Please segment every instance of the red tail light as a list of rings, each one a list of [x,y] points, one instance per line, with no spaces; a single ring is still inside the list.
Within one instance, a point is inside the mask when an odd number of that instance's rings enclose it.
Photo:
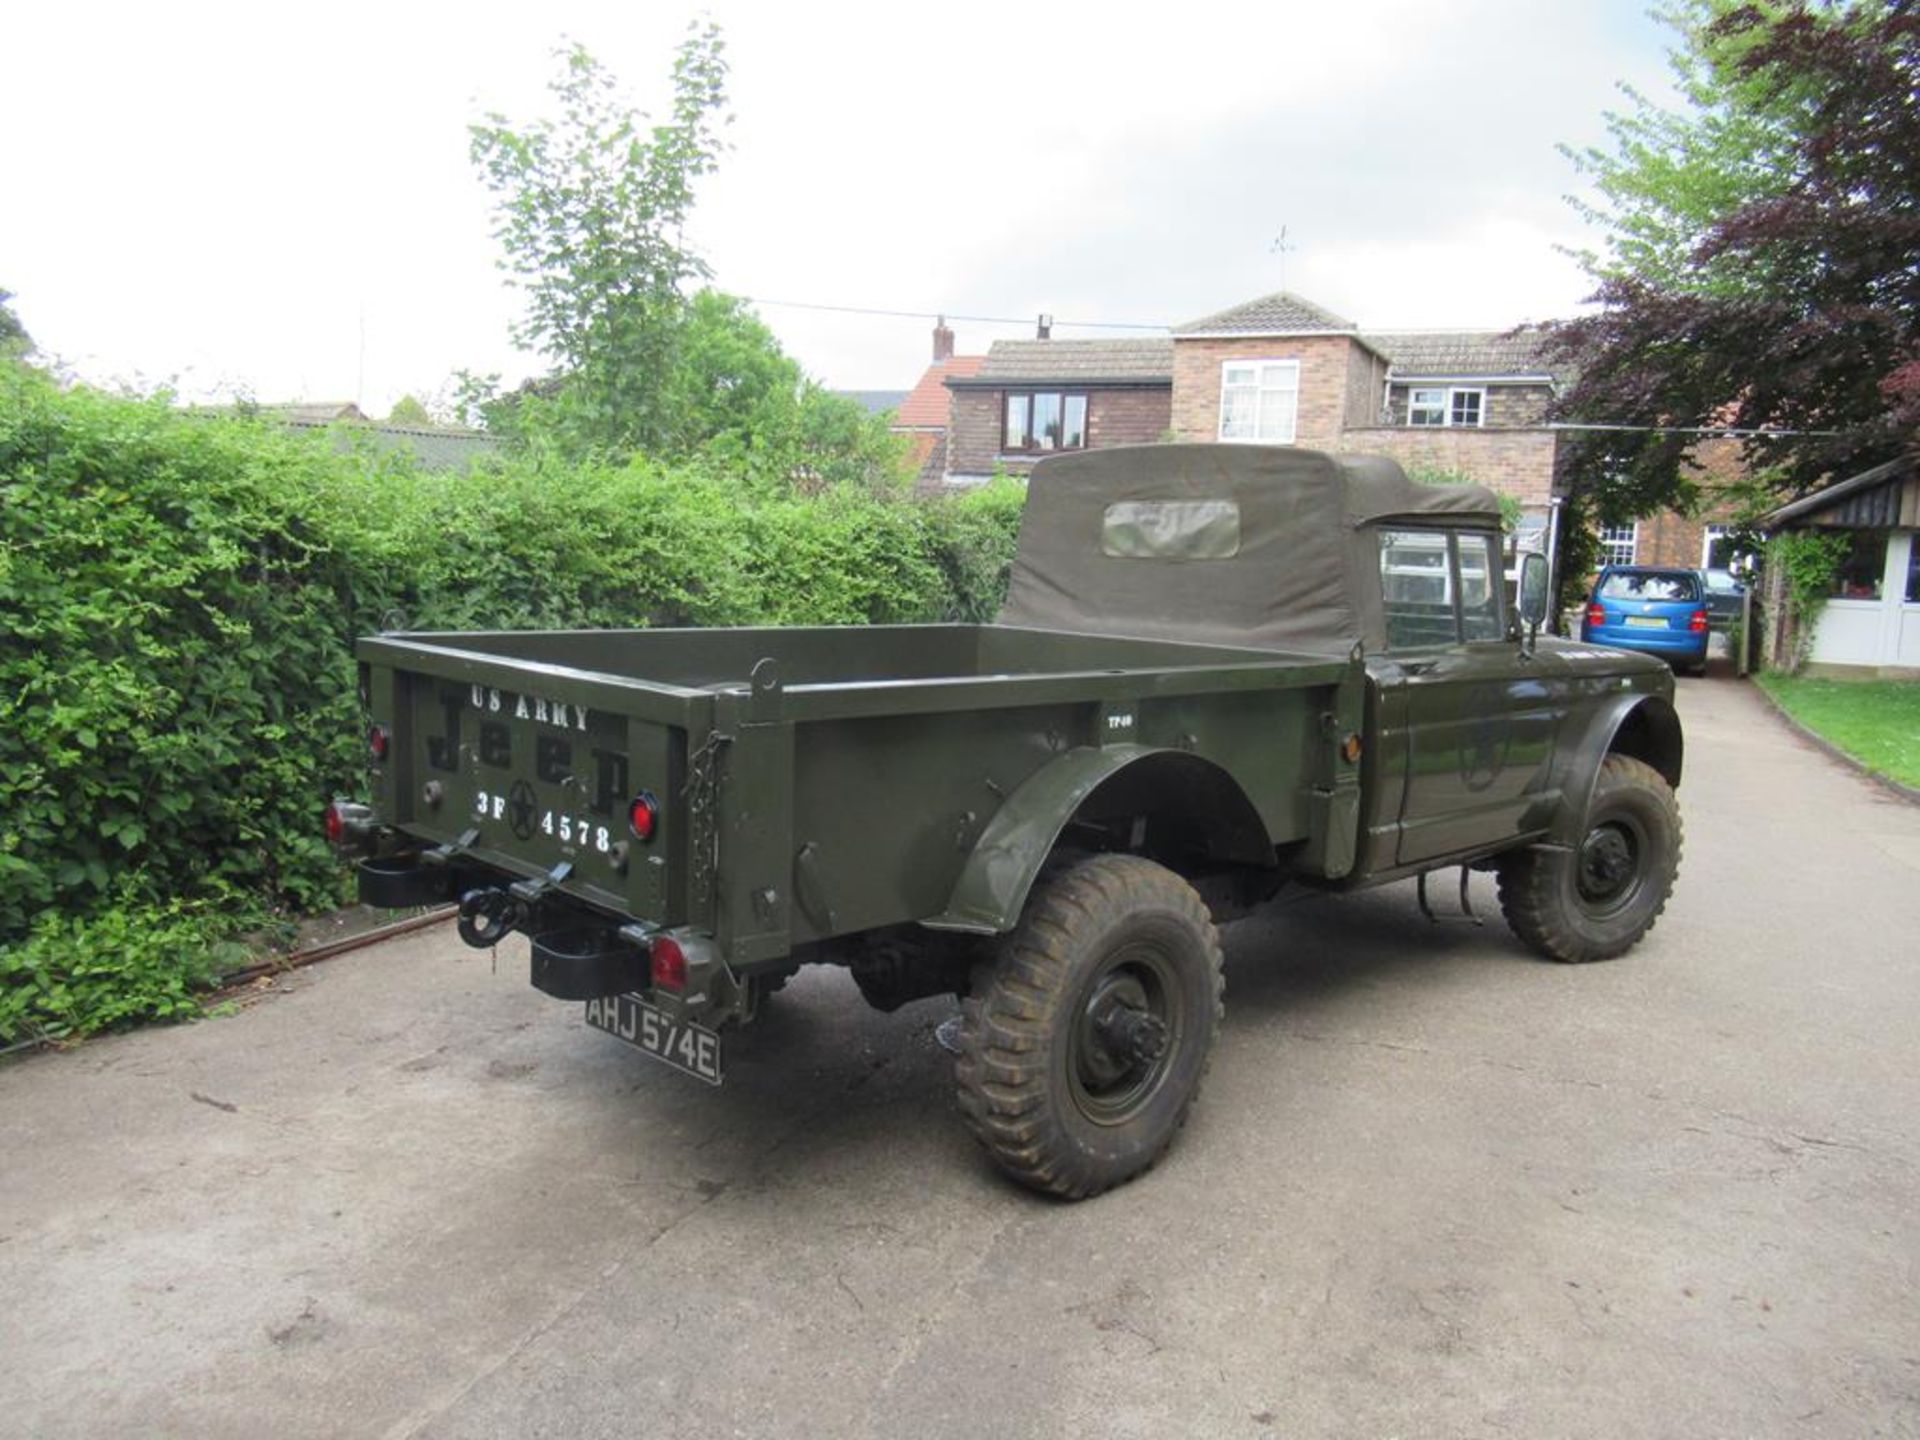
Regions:
[[[685,990],[687,975],[687,963],[684,950],[673,938],[664,935],[653,938],[650,948],[652,982],[655,988],[669,990],[677,993]]]
[[[642,791],[631,801],[628,814],[630,829],[635,838],[645,844],[653,839],[657,829],[659,812],[658,802],[650,792]]]
[[[373,811],[366,805],[342,799],[336,799],[327,806],[323,816],[324,830],[329,843],[339,848],[365,841],[375,825]]]
[[[1689,622],[1689,631],[1695,633],[1706,632],[1709,628],[1709,616],[1707,611],[1703,609],[1694,612],[1691,616]]]
[[[390,743],[388,731],[382,725],[374,724],[368,731],[368,745],[373,759],[377,762],[384,762],[388,756]]]
[[[1586,622],[1589,627],[1600,627],[1604,625],[1606,620],[1606,609],[1601,603],[1590,603],[1586,610]]]

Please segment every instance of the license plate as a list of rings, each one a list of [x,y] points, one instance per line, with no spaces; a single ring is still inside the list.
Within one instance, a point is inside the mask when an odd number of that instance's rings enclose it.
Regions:
[[[1654,628],[1665,629],[1669,628],[1669,622],[1664,618],[1648,616],[1628,616],[1624,618],[1624,625],[1629,628]]]
[[[586,1023],[621,1039],[674,1068],[716,1086],[722,1084],[722,1051],[720,1034],[692,1022],[674,1019],[634,994],[624,994],[587,1001]]]

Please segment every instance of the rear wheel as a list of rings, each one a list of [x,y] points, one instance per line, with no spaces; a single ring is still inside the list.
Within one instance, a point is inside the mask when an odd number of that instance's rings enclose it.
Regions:
[[[1130,1179],[1154,1165],[1184,1122],[1205,1073],[1222,1011],[1221,947],[1207,910],[1191,886],[1165,868],[1131,855],[1097,855],[1058,873],[1038,887],[996,964],[979,972],[963,1009],[957,1079],[959,1105],[977,1137],[1002,1170],[1030,1188],[1070,1198],[1086,1198]]]
[[[1514,934],[1547,957],[1564,963],[1613,959],[1632,947],[1652,928],[1670,895],[1681,857],[1682,826],[1675,796],[1663,776],[1639,759],[1613,753],[1604,758],[1580,840],[1570,850],[1525,850],[1504,859],[1498,873],[1500,903]]]

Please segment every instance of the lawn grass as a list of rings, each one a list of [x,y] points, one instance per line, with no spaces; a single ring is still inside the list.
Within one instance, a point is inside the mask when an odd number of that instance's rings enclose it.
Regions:
[[[1879,773],[1908,786],[1920,789],[1920,681],[1857,682],[1794,677],[1769,671],[1755,678],[1792,718]]]

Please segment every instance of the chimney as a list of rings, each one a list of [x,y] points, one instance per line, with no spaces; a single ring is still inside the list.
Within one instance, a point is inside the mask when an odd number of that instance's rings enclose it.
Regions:
[[[1051,330],[1054,318],[1049,314],[1042,313],[1037,317],[1036,338],[1040,340],[1050,340]]]
[[[952,359],[954,352],[954,333],[946,324],[944,316],[939,316],[933,332],[932,359],[936,363]]]

